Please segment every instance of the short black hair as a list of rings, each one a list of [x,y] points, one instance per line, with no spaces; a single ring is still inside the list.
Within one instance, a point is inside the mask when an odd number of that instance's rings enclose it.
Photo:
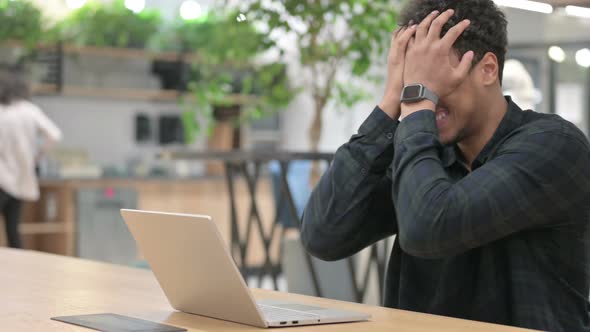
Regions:
[[[410,0],[401,12],[398,24],[402,26],[409,26],[411,22],[418,24],[433,11],[437,10],[441,13],[446,10],[452,9],[456,12],[443,28],[442,35],[455,25],[465,19],[469,19],[471,24],[456,41],[454,48],[461,56],[469,50],[474,51],[474,65],[480,62],[486,53],[491,52],[497,57],[499,66],[499,79],[502,83],[504,63],[507,50],[507,21],[505,15],[495,4],[492,0]]]
[[[13,69],[0,69],[0,104],[5,105],[9,105],[15,102],[28,99],[30,98],[30,93],[29,86],[24,76],[20,71]]]

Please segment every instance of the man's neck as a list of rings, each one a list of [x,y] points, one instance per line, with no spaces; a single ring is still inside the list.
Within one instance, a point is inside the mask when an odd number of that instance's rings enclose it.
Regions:
[[[470,169],[473,162],[481,152],[485,146],[492,138],[508,109],[508,104],[503,95],[499,94],[497,98],[485,103],[485,109],[477,110],[484,116],[478,119],[475,128],[471,128],[469,135],[462,140],[457,144],[462,153],[466,165]]]

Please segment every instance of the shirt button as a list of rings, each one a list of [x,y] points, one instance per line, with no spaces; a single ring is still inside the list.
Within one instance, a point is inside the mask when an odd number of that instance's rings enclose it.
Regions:
[[[393,133],[387,133],[386,135],[387,139],[391,140],[392,138],[393,140],[393,135],[394,137]]]

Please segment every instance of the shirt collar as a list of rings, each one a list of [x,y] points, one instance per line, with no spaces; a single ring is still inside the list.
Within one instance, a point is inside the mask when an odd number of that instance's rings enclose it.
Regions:
[[[511,97],[505,96],[508,103],[508,107],[507,111],[491,139],[484,147],[473,163],[474,168],[484,164],[489,158],[491,154],[502,140],[510,133],[521,125],[524,117],[524,114],[521,108],[512,101]],[[459,153],[457,145],[449,145],[443,150],[442,159],[443,164],[445,167],[449,167],[456,162],[458,158],[457,154]]]

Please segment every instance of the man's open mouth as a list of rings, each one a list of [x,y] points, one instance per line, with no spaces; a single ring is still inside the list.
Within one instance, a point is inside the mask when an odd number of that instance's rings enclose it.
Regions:
[[[437,124],[439,127],[443,125],[448,121],[449,115],[450,113],[448,108],[444,105],[437,105],[435,115],[436,113],[436,118]]]

